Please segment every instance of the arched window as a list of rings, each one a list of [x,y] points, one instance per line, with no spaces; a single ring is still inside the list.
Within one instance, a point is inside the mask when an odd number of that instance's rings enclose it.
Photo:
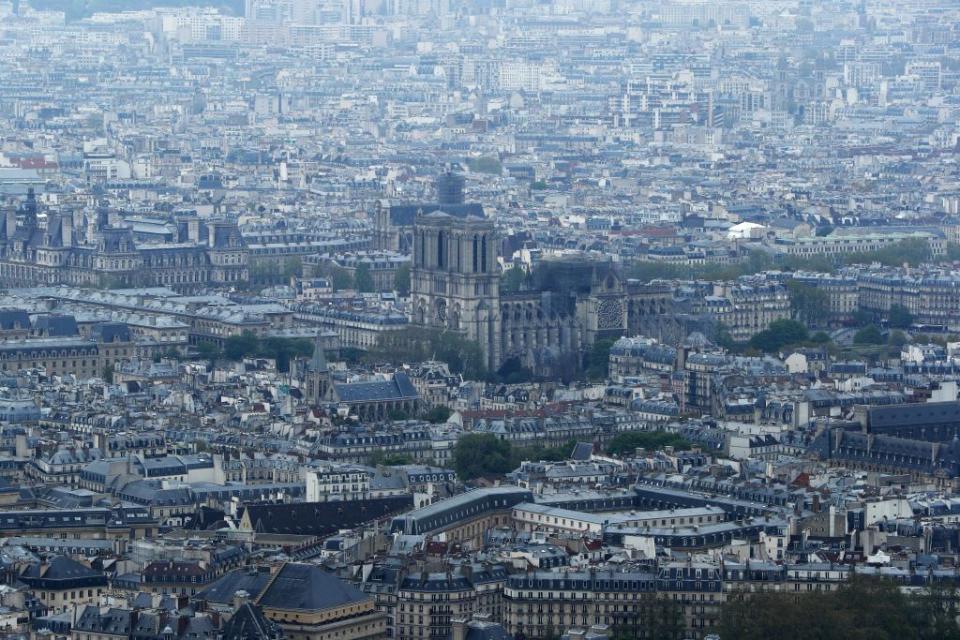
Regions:
[[[437,268],[444,268],[445,264],[445,242],[446,236],[444,232],[440,231],[437,235]]]
[[[478,270],[478,257],[479,253],[478,248],[478,236],[474,235],[473,239],[472,256],[472,270],[475,274]]]
[[[487,269],[487,236],[484,234],[482,238],[481,265],[481,271],[486,273]]]

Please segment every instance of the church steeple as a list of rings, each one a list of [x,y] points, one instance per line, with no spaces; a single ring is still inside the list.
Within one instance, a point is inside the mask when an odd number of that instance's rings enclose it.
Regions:
[[[329,398],[329,394],[331,387],[331,380],[328,366],[319,336],[317,336],[312,357],[308,365],[305,378],[308,401],[312,404],[317,404]]]
[[[309,366],[312,372],[328,372],[328,366],[325,358],[325,354],[318,335],[315,341],[313,353]]]

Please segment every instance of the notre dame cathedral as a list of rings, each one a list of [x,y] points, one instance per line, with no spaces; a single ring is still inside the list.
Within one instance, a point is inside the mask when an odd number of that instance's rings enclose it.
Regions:
[[[530,290],[506,294],[500,292],[499,239],[494,221],[484,215],[481,207],[459,203],[420,205],[406,231],[393,228],[389,205],[378,207],[377,237],[388,238],[412,251],[411,284],[412,322],[417,325],[461,332],[478,344],[485,356],[487,369],[495,371],[512,358],[540,375],[551,375],[570,358],[579,365],[583,355],[597,339],[640,333],[646,320],[667,312],[671,301],[670,289],[624,280],[612,262],[599,262],[581,258],[548,259],[536,268]]]

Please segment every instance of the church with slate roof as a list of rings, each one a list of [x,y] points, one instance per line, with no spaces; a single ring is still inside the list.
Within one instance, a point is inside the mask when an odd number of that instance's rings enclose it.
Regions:
[[[479,210],[456,207],[425,207],[416,212],[409,242],[413,256],[411,270],[411,321],[415,325],[460,333],[480,347],[488,370],[497,371],[509,363],[543,375],[559,375],[580,368],[584,356],[597,340],[637,334],[647,322],[668,312],[673,297],[669,287],[626,280],[613,262],[596,262],[583,257],[547,260],[534,272],[534,286],[512,294],[501,292],[500,239],[494,221]]]

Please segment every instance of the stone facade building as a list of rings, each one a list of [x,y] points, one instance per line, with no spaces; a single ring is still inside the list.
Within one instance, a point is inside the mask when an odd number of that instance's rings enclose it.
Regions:
[[[646,285],[624,279],[612,263],[596,263],[583,258],[544,261],[538,270],[535,286],[530,290],[507,294],[500,291],[500,272],[497,261],[500,242],[493,220],[473,215],[457,216],[444,211],[417,214],[412,239],[413,261],[411,273],[412,321],[416,325],[459,332],[480,346],[488,369],[495,371],[511,359],[538,373],[556,373],[564,367],[579,367],[580,356],[600,338],[615,338],[627,332],[639,332],[646,321],[668,312],[672,298],[669,288]]]
[[[49,212],[45,226],[38,219],[38,206],[32,190],[19,209],[8,209],[0,219],[0,284],[11,287],[64,284],[86,286],[166,286],[183,293],[209,286],[245,282],[250,277],[247,266],[248,250],[236,223],[222,220],[201,220],[192,216],[177,217],[174,222],[176,232],[170,240],[138,240],[135,224],[110,225],[108,211],[100,210],[83,224],[78,225],[72,213]]]

